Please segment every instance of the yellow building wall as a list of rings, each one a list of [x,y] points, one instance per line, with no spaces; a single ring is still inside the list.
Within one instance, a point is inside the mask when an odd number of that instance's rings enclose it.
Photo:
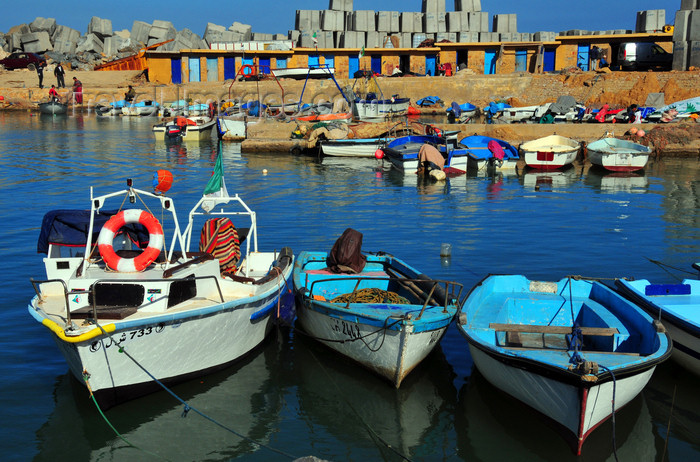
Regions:
[[[424,55],[414,56],[416,55],[411,55],[409,60],[409,64],[411,72],[422,75],[425,75],[426,71],[426,60]]]
[[[578,49],[578,43],[568,43],[566,44],[562,44],[557,48],[556,52],[555,65],[555,69],[559,70],[571,67],[577,67]]]
[[[468,57],[467,68],[472,70],[478,74],[483,74],[485,67],[485,50],[481,49],[476,49],[472,50],[470,49],[468,53]]]
[[[149,60],[148,65],[148,71],[149,81],[164,84],[172,84],[171,58],[169,57],[165,58]]]

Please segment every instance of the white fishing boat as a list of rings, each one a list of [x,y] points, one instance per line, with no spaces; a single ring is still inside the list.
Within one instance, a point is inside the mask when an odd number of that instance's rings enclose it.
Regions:
[[[217,123],[217,119],[206,116],[199,116],[189,117],[179,116],[174,119],[169,121],[154,125],[152,129],[154,135],[157,140],[172,140],[195,141],[206,140],[211,139],[213,130]]]
[[[152,192],[135,188],[130,178],[126,183],[126,189],[97,196],[91,188],[89,210],[55,210],[44,216],[38,247],[44,258],[46,277],[31,281],[37,294],[31,299],[28,309],[31,316],[49,331],[76,378],[85,384],[103,408],[159,389],[160,385],[178,382],[223,368],[248,354],[263,341],[272,327],[286,283],[291,275],[294,257],[290,248],[279,246],[280,251],[259,251],[256,213],[237,195],[229,196],[223,178],[222,158],[220,153],[215,170],[202,196],[189,213],[187,226],[181,231],[173,199],[165,195],[173,176],[158,170],[156,190]],[[195,228],[203,223],[198,252],[189,250]],[[248,225],[248,232],[234,226],[230,218]],[[117,207],[143,207],[106,209],[108,202]]]
[[[303,80],[308,78],[313,79],[319,79],[328,78],[334,75],[334,67],[324,67],[296,68],[280,68],[271,70],[275,77],[280,78],[288,78],[298,80]]]
[[[548,103],[543,105],[523,107],[514,107],[504,108],[497,118],[493,118],[496,120],[507,123],[519,123],[537,119],[543,116],[548,110],[552,103]]]
[[[293,276],[297,301],[297,319],[300,327],[318,341],[389,380],[397,389],[408,374],[437,346],[456,313],[462,285],[452,282],[433,280],[393,256],[384,254],[363,256],[360,271],[351,273],[343,268],[354,263],[339,260],[335,245],[331,252],[301,252]],[[339,241],[344,238],[353,229],[347,229]]]
[[[523,143],[520,147],[526,165],[535,169],[548,170],[559,169],[574,162],[580,149],[580,143],[572,139],[558,135],[552,135]]]
[[[323,154],[327,156],[346,157],[362,157],[366,158],[375,156],[376,151],[386,145],[388,140],[385,138],[365,138],[363,139],[353,139],[325,140],[320,142],[321,150]]]
[[[629,141],[608,136],[587,145],[587,150],[588,160],[593,164],[615,172],[628,172],[640,170],[646,166],[651,150],[648,146],[643,145]]]
[[[160,106],[157,102],[150,100],[144,100],[137,103],[128,103],[124,105],[121,109],[122,115],[131,116],[158,116]]]
[[[389,99],[362,99],[358,98],[354,100],[353,107],[353,115],[361,120],[385,119],[389,118],[402,116],[406,115],[409,107],[410,98],[403,98],[393,97]]]
[[[247,127],[249,123],[247,115],[242,114],[238,114],[234,116],[219,116],[216,121],[218,132],[223,140],[232,141],[242,141],[246,139],[247,135]]]
[[[581,454],[584,441],[602,423],[637,396],[651,378],[656,367],[671,355],[672,343],[663,326],[654,320],[640,308],[600,282],[567,278],[555,282],[533,281],[519,275],[496,275],[487,277],[474,287],[463,305],[457,326],[468,342],[472,361],[491,384],[536,410],[556,425],[577,455]]]

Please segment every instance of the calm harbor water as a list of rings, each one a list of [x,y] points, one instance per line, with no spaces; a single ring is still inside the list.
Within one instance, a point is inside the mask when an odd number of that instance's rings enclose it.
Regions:
[[[103,193],[122,188],[128,176],[142,189],[149,189],[153,172],[164,167],[176,176],[172,192],[182,219],[203,190],[220,149],[223,154],[227,185],[257,211],[261,249],[328,250],[345,228],[352,227],[364,233],[364,250],[392,252],[435,278],[456,280],[469,289],[488,273],[523,273],[532,279],[557,280],[567,275],[647,278],[656,282],[674,282],[685,273],[650,263],[650,259],[687,271],[700,257],[700,165],[694,160],[654,161],[640,175],[614,176],[579,165],[567,171],[547,174],[528,172],[492,177],[477,175],[455,177],[444,183],[426,183],[401,175],[373,159],[359,161],[272,154],[242,154],[235,144],[206,143],[175,145],[154,142],[150,130],[153,119],[39,116],[27,113],[0,113],[0,216],[4,233],[0,246],[4,261],[2,293],[3,319],[0,355],[0,401],[5,415],[0,424],[0,458],[5,461],[244,460],[283,460],[310,455],[333,461],[397,460],[614,460],[613,437],[619,460],[695,460],[700,457],[700,380],[669,362],[661,366],[641,395],[617,413],[615,425],[607,421],[588,438],[580,458],[575,458],[561,438],[530,410],[494,388],[474,369],[466,343],[452,325],[440,346],[398,389],[287,328],[280,328],[257,353],[239,366],[174,387],[175,393],[220,424],[264,446],[258,446],[191,412],[183,418],[183,406],[165,391],[109,409],[105,415],[124,439],[116,435],[92,404],[85,389],[72,376],[47,330],[30,318],[26,308],[33,291],[28,278],[44,276],[36,244],[43,213],[56,208],[87,208],[90,186]],[[441,243],[452,243],[452,257],[440,258]]]

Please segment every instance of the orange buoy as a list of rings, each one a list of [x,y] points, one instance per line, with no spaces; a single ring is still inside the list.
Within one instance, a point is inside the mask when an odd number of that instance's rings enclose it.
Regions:
[[[153,184],[156,193],[164,193],[168,191],[171,187],[173,182],[173,176],[171,172],[167,170],[159,170],[153,174]]]

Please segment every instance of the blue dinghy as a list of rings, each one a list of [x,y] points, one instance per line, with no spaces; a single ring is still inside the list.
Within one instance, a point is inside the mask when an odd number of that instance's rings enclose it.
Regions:
[[[567,278],[554,282],[531,281],[520,275],[487,276],[471,290],[459,317],[458,328],[467,340],[473,360],[480,372],[494,385],[554,421],[563,431],[564,435],[578,456],[587,436],[613,413],[637,396],[651,377],[657,365],[668,358],[671,352],[671,341],[663,327],[637,306],[600,282]]]
[[[393,167],[405,173],[417,171],[421,163],[420,154],[421,148],[426,144],[431,145],[437,149],[442,156],[444,165],[442,168],[446,173],[465,173],[467,168],[467,153],[463,150],[457,149],[457,132],[446,132],[443,136],[433,135],[409,135],[396,138],[388,143],[382,150],[384,154],[390,161]]]
[[[474,135],[463,138],[459,143],[459,147],[463,149],[466,153],[468,158],[468,168],[479,170],[485,169],[490,170],[511,170],[515,169],[517,163],[520,158],[518,149],[505,141],[499,139],[478,135]]]
[[[660,320],[668,330],[673,341],[673,352],[672,359],[695,374],[700,375],[700,280],[685,279],[681,284],[653,284],[644,278],[636,281],[616,280],[616,284],[621,293],[636,303],[654,318]]]
[[[297,301],[297,322],[302,329],[317,340],[390,381],[398,388],[403,380],[438,344],[456,314],[462,285],[457,283],[431,279],[397,258],[387,254],[363,255],[366,261],[361,271],[354,273],[335,273],[328,252],[301,252],[292,273]]]

